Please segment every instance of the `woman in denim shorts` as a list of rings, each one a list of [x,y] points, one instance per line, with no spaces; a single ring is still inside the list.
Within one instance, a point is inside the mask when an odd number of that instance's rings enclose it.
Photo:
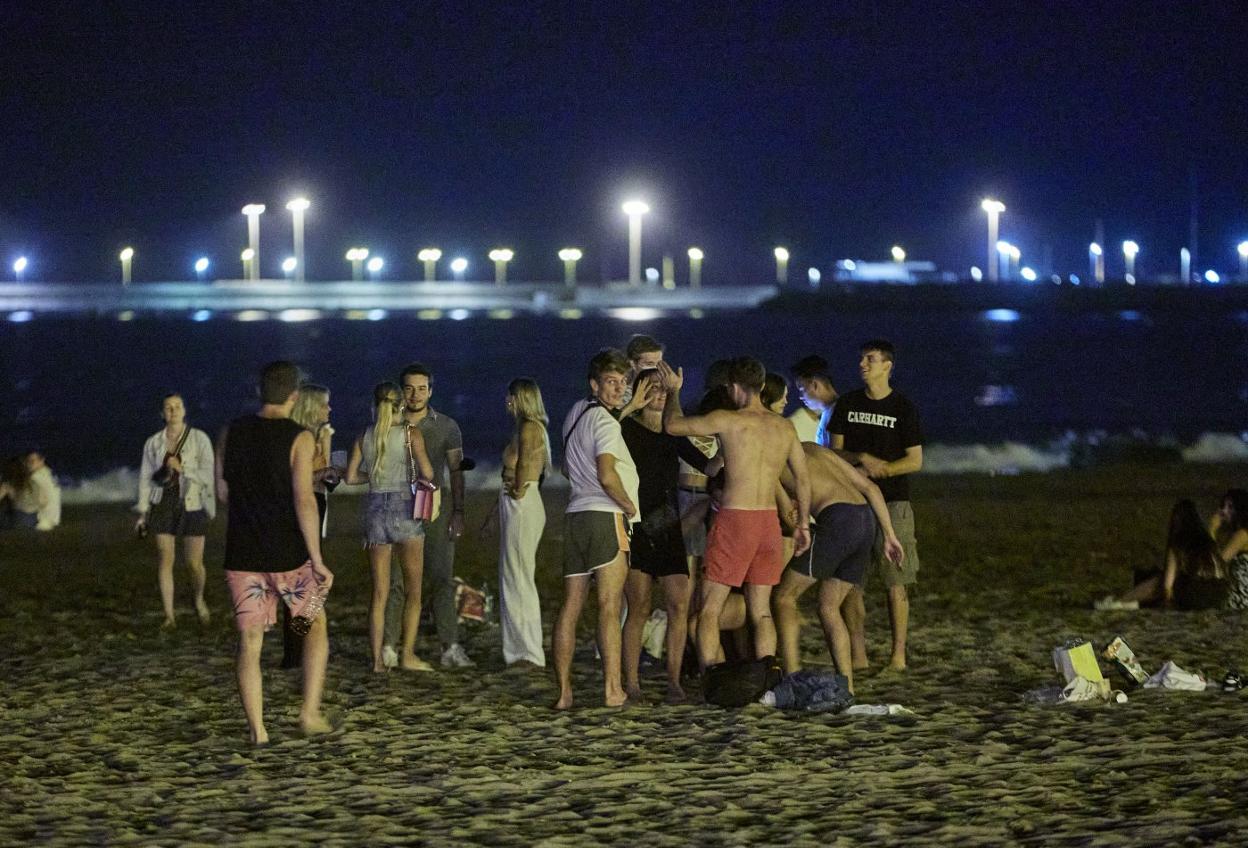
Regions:
[[[411,671],[429,671],[433,668],[414,654],[414,646],[421,605],[424,530],[422,522],[413,519],[413,476],[431,480],[433,471],[422,436],[416,427],[408,427],[401,417],[401,391],[394,382],[382,382],[374,388],[375,421],[354,444],[348,465],[347,480],[352,483],[369,483],[362,510],[362,529],[369,556],[373,585],[368,624],[374,672],[384,672],[386,668],[382,657],[384,612],[389,593],[392,547],[400,545],[406,590],[399,667]]]

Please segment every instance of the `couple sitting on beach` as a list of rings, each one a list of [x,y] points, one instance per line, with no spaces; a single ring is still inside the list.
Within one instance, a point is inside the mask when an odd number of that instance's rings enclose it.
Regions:
[[[1137,609],[1143,606],[1162,606],[1181,610],[1248,609],[1248,491],[1232,488],[1224,496],[1220,507],[1206,526],[1201,520],[1194,503],[1189,499],[1180,500],[1171,511],[1164,565],[1161,570],[1136,572],[1136,586],[1122,596],[1105,598],[1095,603],[1097,610]]]

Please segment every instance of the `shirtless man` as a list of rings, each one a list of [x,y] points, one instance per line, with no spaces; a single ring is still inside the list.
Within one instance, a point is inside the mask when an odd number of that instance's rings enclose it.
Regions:
[[[720,510],[709,534],[705,559],[703,605],[698,621],[698,654],[703,671],[714,662],[719,633],[720,615],[731,588],[745,584],[746,611],[754,629],[756,658],[776,654],[776,633],[770,610],[771,588],[779,583],[784,567],[780,527],[776,509],[776,487],[781,471],[787,466],[794,479],[798,514],[794,549],[799,555],[809,547],[809,485],[804,454],[792,424],[764,407],[759,398],[766,372],[759,360],[744,356],[733,361],[728,388],[738,409],[714,411],[704,416],[687,417],[682,414],[679,392],[683,384],[683,371],[660,362],[658,368],[668,394],[664,412],[664,430],[674,436],[718,436],[725,465],[725,483]]]
[[[816,528],[809,552],[791,560],[773,600],[781,653],[786,673],[793,673],[801,668],[799,644],[800,626],[797,603],[801,595],[818,581],[819,585],[819,615],[827,644],[838,671],[847,678],[850,693],[854,693],[849,630],[840,610],[851,590],[861,584],[871,556],[877,525],[882,529],[884,554],[893,565],[900,566],[905,552],[895,533],[886,503],[878,486],[830,450],[811,443],[804,443],[811,493],[811,511],[816,517]],[[787,468],[780,477],[786,491],[796,491],[796,482]]]

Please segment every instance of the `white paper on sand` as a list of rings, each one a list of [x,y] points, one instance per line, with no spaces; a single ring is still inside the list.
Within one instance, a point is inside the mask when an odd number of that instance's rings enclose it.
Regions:
[[[855,704],[843,710],[841,714],[859,716],[867,715],[872,716],[915,716],[913,711],[899,704]]]
[[[1157,672],[1153,675],[1143,684],[1144,688],[1161,688],[1188,691],[1204,691],[1208,686],[1206,679],[1201,675],[1187,671],[1178,666],[1172,661],[1166,661]]]

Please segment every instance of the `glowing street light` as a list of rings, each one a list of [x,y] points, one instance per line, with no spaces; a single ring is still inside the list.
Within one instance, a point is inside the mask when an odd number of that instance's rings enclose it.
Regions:
[[[1217,284],[1221,282],[1221,277],[1216,271],[1212,269],[1205,270],[1204,277],[1205,281],[1211,284]]]
[[[892,258],[895,263],[904,263],[906,256],[905,250],[900,245],[894,245],[890,250]]]
[[[12,266],[16,281],[20,283],[24,272],[28,266],[28,259],[24,256],[19,256],[14,262]]]
[[[1007,242],[1000,240],[996,242],[996,251],[998,255],[998,263],[1000,270],[999,274],[991,275],[990,280],[997,280],[1003,278],[1009,280],[1009,271],[1011,259],[1015,250],[1014,246]]]
[[[455,257],[452,261],[450,265],[454,280],[463,282],[465,273],[469,266],[468,260],[463,257]]]
[[[1240,261],[1240,282],[1248,282],[1248,241],[1243,241],[1238,244],[1237,249]]]
[[[282,263],[281,267],[288,280],[290,279],[292,274],[297,270],[299,263],[295,257],[287,257]]]
[[[1012,278],[1019,265],[1021,258],[1021,250],[1016,246],[1011,245],[1010,258],[1011,262],[1010,269],[1010,277]]]
[[[296,264],[294,269],[296,282],[302,282],[306,281],[305,266],[304,241],[304,214],[310,206],[310,202],[305,198],[300,197],[292,200],[286,204],[286,208],[292,213],[293,231],[293,241],[294,257]]]
[[[1103,284],[1105,275],[1104,256],[1104,252],[1102,246],[1096,242],[1092,242],[1089,246],[1089,252],[1090,272],[1094,280],[1099,284]]]
[[[442,255],[442,251],[437,248],[424,248],[418,252],[418,259],[423,263],[424,269],[424,278],[426,282],[433,282],[436,278],[436,265]]]
[[[576,285],[576,265],[583,255],[581,249],[569,247],[558,251],[558,257],[564,264],[564,278],[566,286],[573,287]]]
[[[208,269],[210,265],[210,260],[206,257],[199,257],[194,264],[194,269],[198,280],[202,281],[205,273]]]
[[[120,252],[119,257],[122,267],[122,279],[123,285],[128,285],[131,281],[131,270],[132,260],[135,253],[133,247],[126,247]]]
[[[807,273],[808,282],[811,288],[818,288],[821,282],[822,276],[821,271],[815,267],[809,267]]]
[[[1020,276],[1027,282],[1035,282],[1038,277],[1036,271],[1029,267],[1023,267],[1020,272]]]
[[[640,286],[642,274],[641,265],[641,230],[642,216],[650,212],[650,207],[643,201],[635,199],[622,203],[622,210],[629,218],[629,284],[635,286]]]
[[[782,246],[777,246],[773,252],[776,262],[776,277],[778,285],[783,285],[787,282],[788,264],[790,256],[788,249]]]
[[[371,280],[377,280],[384,267],[384,259],[379,256],[375,256],[367,261],[367,268]]]
[[[351,263],[352,271],[352,281],[358,281],[362,280],[362,272],[363,262],[369,257],[369,252],[368,248],[354,247],[348,250],[345,255],[346,260]]]
[[[498,248],[490,251],[488,257],[495,264],[495,279],[496,285],[504,285],[506,281],[506,269],[507,263],[513,259],[514,253],[511,249],[503,248]]]
[[[1001,201],[985,198],[981,203],[981,209],[987,213],[988,219],[988,237],[987,260],[988,278],[990,282],[998,281],[997,264],[994,260],[993,251],[998,243],[999,225],[999,217],[1007,209]]]
[[[690,285],[691,289],[700,289],[701,284],[702,266],[702,262],[704,258],[704,253],[699,247],[690,247],[687,252],[690,264]]]
[[[250,262],[250,268],[249,279],[256,281],[259,277],[259,216],[265,212],[266,208],[264,204],[251,203],[243,207],[241,212],[248,218],[248,240],[249,248],[252,252],[252,258]]]
[[[244,279],[254,280],[258,278],[253,270],[256,256],[256,252],[254,248],[248,247],[241,252],[240,257],[243,264],[243,275]]]
[[[1135,284],[1136,280],[1135,275],[1135,261],[1140,248],[1136,242],[1128,240],[1123,242],[1122,247],[1126,268],[1125,279],[1128,284]]]

